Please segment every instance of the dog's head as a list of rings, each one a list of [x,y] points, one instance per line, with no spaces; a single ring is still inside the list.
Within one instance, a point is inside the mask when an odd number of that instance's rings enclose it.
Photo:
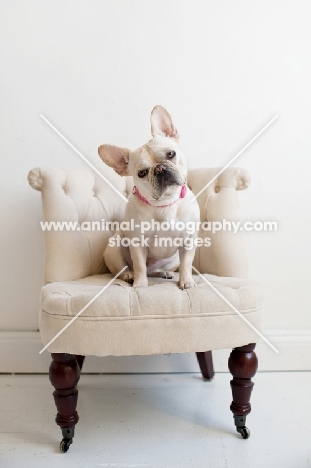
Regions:
[[[151,129],[153,137],[149,142],[133,151],[127,149],[109,145],[101,145],[98,150],[100,157],[107,165],[111,167],[121,176],[132,176],[137,187],[144,197],[151,200],[164,200],[173,196],[180,191],[180,187],[186,183],[187,170],[185,157],[180,150],[177,143],[179,138],[178,132],[174,125],[170,115],[164,107],[158,105],[154,107],[151,113]]]

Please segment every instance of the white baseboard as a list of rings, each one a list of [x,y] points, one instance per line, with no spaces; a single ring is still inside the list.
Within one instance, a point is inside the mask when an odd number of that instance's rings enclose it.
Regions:
[[[279,350],[278,355],[263,341],[257,345],[256,350],[259,361],[259,371],[302,371],[311,370],[311,329],[302,330],[298,329],[286,330],[273,330],[264,330],[264,336]],[[103,358],[89,357],[85,360],[84,372],[99,373],[153,373],[188,372],[199,372],[199,368],[194,354],[121,357],[107,357]],[[51,361],[50,354],[46,351],[40,355],[39,352],[42,347],[39,332],[0,332],[0,373],[47,373]],[[213,352],[214,367],[216,372],[228,372],[227,362],[231,350],[218,350]]]

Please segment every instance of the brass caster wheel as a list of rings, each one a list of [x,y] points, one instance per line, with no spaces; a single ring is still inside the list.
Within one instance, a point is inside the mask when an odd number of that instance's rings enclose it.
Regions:
[[[243,427],[237,427],[237,433],[238,431],[241,435],[243,439],[248,439],[250,437],[250,433],[249,429],[245,426]]]
[[[69,449],[70,446],[73,442],[74,432],[75,426],[70,426],[72,427],[68,427],[62,428],[62,432],[63,438],[61,442],[60,443],[60,452],[62,453],[66,453]]]
[[[62,453],[66,453],[69,449],[69,448],[72,443],[72,439],[62,439],[62,441],[60,443],[60,452]]]
[[[243,439],[247,439],[250,437],[250,433],[249,429],[245,426],[246,420],[246,416],[234,416],[234,420],[237,432],[241,435]]]

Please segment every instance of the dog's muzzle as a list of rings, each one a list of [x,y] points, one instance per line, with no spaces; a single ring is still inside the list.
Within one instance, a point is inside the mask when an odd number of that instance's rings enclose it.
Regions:
[[[162,163],[158,163],[160,164],[155,165],[153,171],[154,171],[154,175],[156,179],[159,186],[165,187],[172,184],[182,185],[180,177],[181,176],[175,172],[177,171],[173,170],[170,166]]]

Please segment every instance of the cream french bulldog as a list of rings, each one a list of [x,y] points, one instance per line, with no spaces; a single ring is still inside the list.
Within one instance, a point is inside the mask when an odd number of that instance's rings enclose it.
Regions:
[[[149,142],[133,151],[110,145],[101,145],[98,150],[101,159],[121,176],[132,176],[134,181],[133,193],[129,196],[125,216],[126,221],[134,220],[135,229],[128,231],[117,231],[114,236],[128,237],[129,247],[109,242],[104,254],[105,263],[113,275],[117,274],[125,265],[129,267],[119,277],[131,283],[136,287],[143,287],[148,286],[147,276],[167,278],[173,278],[175,270],[179,267],[179,287],[184,290],[195,286],[192,275],[192,264],[195,252],[196,231],[191,233],[174,229],[167,229],[168,223],[180,221],[185,225],[189,222],[194,222],[197,227],[200,217],[199,208],[196,200],[190,201],[195,197],[186,184],[187,178],[187,167],[185,158],[178,146],[179,135],[170,115],[164,107],[158,105],[151,111],[151,129],[153,137]],[[143,234],[140,227],[150,221],[151,228]],[[185,246],[184,241],[190,238],[193,242],[193,247]],[[158,229],[159,225],[154,222],[160,223],[160,227],[165,225],[165,229]]]

